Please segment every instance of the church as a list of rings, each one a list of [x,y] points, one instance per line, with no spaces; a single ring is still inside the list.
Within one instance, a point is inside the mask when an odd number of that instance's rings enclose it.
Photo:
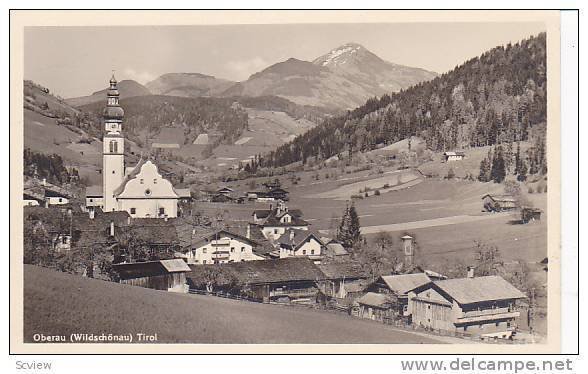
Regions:
[[[119,92],[117,88],[117,82],[113,74],[110,82],[110,86],[107,92],[107,105],[103,112],[105,134],[103,138],[103,167],[102,171],[103,181],[102,186],[91,186],[86,189],[86,207],[91,210],[99,206],[104,212],[117,211],[127,211],[133,218],[172,218],[177,217],[179,196],[172,184],[159,173],[156,165],[150,160],[141,159],[133,168],[125,165],[124,144],[125,139],[122,134],[124,111],[119,102]]]

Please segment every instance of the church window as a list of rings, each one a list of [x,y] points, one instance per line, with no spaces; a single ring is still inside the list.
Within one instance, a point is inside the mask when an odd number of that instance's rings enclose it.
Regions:
[[[203,264],[206,264],[207,262],[207,260],[203,260]]]
[[[146,189],[145,191],[145,195],[149,196],[150,194],[151,196],[151,190],[150,189]]]
[[[113,169],[112,174],[115,174],[115,170],[114,171]]]
[[[112,141],[110,141],[109,145],[109,149],[110,153],[113,153],[114,149],[114,142]]]
[[[140,184],[144,184],[144,179],[140,179]]]
[[[314,255],[315,254],[315,250],[313,250],[315,249],[311,250],[311,254]]]
[[[161,207],[163,208],[159,208],[159,213],[160,215],[164,215],[165,213],[165,208]]]
[[[130,210],[131,215],[132,214],[136,214],[136,208],[132,207]]]
[[[157,179],[154,179],[153,182],[153,184],[157,184]]]

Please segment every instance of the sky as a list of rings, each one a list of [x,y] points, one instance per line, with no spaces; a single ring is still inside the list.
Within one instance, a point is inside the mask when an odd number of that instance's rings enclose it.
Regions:
[[[163,74],[173,72],[200,73],[237,81],[245,80],[251,75],[273,64],[292,57],[310,61],[345,43],[357,42],[385,60],[399,64],[422,68],[440,73],[447,72],[463,62],[496,46],[518,41],[546,30],[544,23],[415,23],[359,24],[350,24],[229,25],[201,26],[26,27],[24,38],[24,77],[49,88],[53,92],[65,98],[88,95],[106,87],[113,69],[118,80],[133,79],[144,84]]]

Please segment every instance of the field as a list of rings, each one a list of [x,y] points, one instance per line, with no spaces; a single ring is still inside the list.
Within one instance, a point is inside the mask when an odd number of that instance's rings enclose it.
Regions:
[[[200,295],[177,294],[84,278],[33,266],[24,265],[24,342],[31,342],[33,333],[42,333],[48,335],[67,335],[72,333],[157,334],[159,343],[409,343],[440,343],[441,340],[415,333],[399,330],[376,322],[357,319],[344,315],[298,307],[291,307],[253,303]]]

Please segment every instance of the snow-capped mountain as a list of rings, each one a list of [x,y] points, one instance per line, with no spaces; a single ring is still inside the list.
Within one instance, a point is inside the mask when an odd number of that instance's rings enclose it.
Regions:
[[[364,103],[368,98],[386,93],[395,92],[423,81],[433,79],[438,74],[421,69],[409,67],[391,63],[383,60],[359,44],[349,43],[332,50],[311,62],[304,61],[292,58],[273,65],[251,76],[248,80],[238,83],[226,91],[223,95],[240,95],[251,96],[274,95],[283,97],[300,104],[346,109],[353,108]]]

